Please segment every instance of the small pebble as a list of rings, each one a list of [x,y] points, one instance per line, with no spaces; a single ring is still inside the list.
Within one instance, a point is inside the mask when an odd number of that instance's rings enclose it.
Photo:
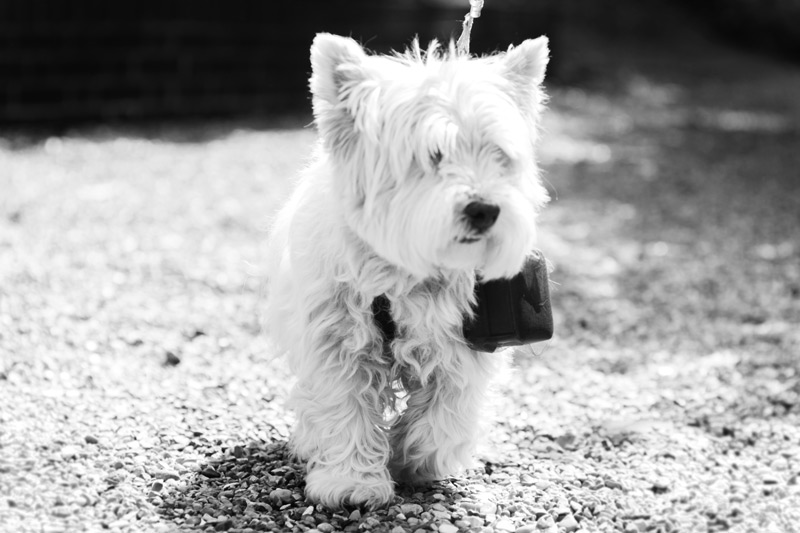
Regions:
[[[789,463],[786,458],[781,457],[772,461],[770,465],[773,469],[781,471],[786,471],[789,467]]]
[[[552,511],[556,516],[561,516],[569,514],[571,511],[571,509],[567,503],[565,502],[556,506]]]
[[[234,524],[234,521],[230,519],[225,519],[227,520],[218,521],[215,525],[214,527],[215,531],[226,531],[232,528]]]
[[[460,503],[459,501],[459,506],[463,509],[467,511],[478,512],[479,508],[480,508],[479,504],[476,503],[471,501],[461,501]]]
[[[164,363],[162,363],[166,366],[177,366],[181,361],[180,357],[171,351],[167,351],[165,354]]]
[[[559,528],[564,530],[568,532],[571,532],[578,529],[579,525],[575,517],[571,514],[566,514],[558,523]]]
[[[208,467],[201,470],[200,473],[204,476],[211,478],[218,478],[222,476],[216,471],[212,468]]]
[[[670,489],[670,482],[665,478],[659,478],[652,483],[651,490],[656,494],[662,494],[668,492]]]
[[[624,533],[639,533],[639,530],[635,523],[631,522],[626,522],[624,528]]]
[[[379,519],[372,516],[368,516],[359,524],[359,528],[364,529],[372,529],[377,527],[381,523]]]
[[[559,446],[563,448],[569,448],[575,443],[576,439],[575,435],[571,433],[566,433],[556,438],[556,441]]]
[[[555,522],[551,515],[546,514],[539,518],[536,523],[536,528],[541,530],[554,528]]]
[[[77,457],[81,452],[81,447],[72,445],[68,445],[63,447],[60,451],[60,455],[62,459],[72,459]]]
[[[54,508],[51,513],[55,516],[62,518],[70,516],[74,512],[69,507],[59,506]]]
[[[422,513],[423,509],[421,505],[413,503],[409,503],[405,504],[401,504],[400,509],[403,514],[407,516],[416,516]]]
[[[464,518],[464,521],[468,523],[468,528],[473,530],[481,528],[484,524],[484,520],[479,517],[475,516],[468,516]]]
[[[436,519],[441,520],[450,520],[451,518],[451,513],[447,511],[430,510],[430,514]]]
[[[98,442],[99,442],[97,438],[91,435],[88,435],[84,437],[85,442],[89,444],[98,444]]]
[[[151,471],[151,475],[157,479],[168,480],[168,479],[179,480],[180,478],[179,473],[167,470],[157,470],[152,472]],[[208,477],[214,477],[213,475]]]
[[[502,518],[496,522],[494,526],[496,531],[512,532],[516,530],[513,523],[510,519],[505,518]]]
[[[439,533],[457,533],[459,528],[452,524],[447,522],[444,522],[439,525],[438,529]]]
[[[478,510],[479,514],[488,515],[495,514],[497,511],[497,505],[492,502],[482,502]]]

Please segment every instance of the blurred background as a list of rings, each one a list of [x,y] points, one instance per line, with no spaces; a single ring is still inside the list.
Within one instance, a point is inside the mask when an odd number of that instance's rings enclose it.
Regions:
[[[4,83],[0,95],[0,120],[7,122],[66,122],[88,120],[226,116],[281,113],[307,108],[308,47],[315,33],[324,31],[352,36],[377,52],[405,46],[417,34],[424,43],[435,37],[446,39],[461,29],[459,21],[469,9],[468,2],[451,0],[324,1],[208,0],[153,0],[114,2],[87,0],[56,2],[45,0],[5,0],[0,3],[0,27]],[[489,13],[476,28],[474,46],[485,52],[526,36],[542,34],[556,25],[556,1],[528,2],[517,0],[489,1]]]
[[[2,0],[0,8],[0,124],[40,124],[63,125],[89,121],[190,117],[267,116],[294,110],[307,111],[308,48],[314,33],[322,31],[351,35],[376,52],[404,46],[417,34],[423,43],[435,38],[446,40],[460,33],[460,21],[468,10],[468,0],[334,0],[324,1],[208,0],[141,0],[133,1],[75,0],[61,3],[47,0]],[[474,28],[472,48],[477,54],[494,51],[533,36],[547,34],[555,42],[550,81],[583,82],[595,65],[592,49],[579,49],[573,34],[591,32],[612,40],[633,36],[639,41],[651,42],[667,34],[684,32],[683,24],[675,24],[676,11],[712,32],[736,42],[739,46],[793,59],[800,59],[800,0],[713,0],[673,2],[647,0],[487,0],[483,16]]]

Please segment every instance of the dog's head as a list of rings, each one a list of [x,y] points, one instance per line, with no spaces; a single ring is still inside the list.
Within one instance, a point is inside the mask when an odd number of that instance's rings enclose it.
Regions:
[[[483,58],[469,58],[456,54],[451,44],[450,51],[437,51],[435,43],[424,54],[416,44],[404,55],[390,56],[367,55],[354,40],[322,33],[315,38],[311,51],[312,76],[310,81],[315,119],[327,152],[335,166],[341,196],[330,201],[340,203],[349,226],[383,258],[419,277],[431,277],[443,269],[479,270],[484,279],[507,278],[518,272],[535,242],[535,214],[548,198],[540,182],[535,153],[538,117],[545,98],[541,86],[548,60],[547,38],[528,40],[507,52]]]

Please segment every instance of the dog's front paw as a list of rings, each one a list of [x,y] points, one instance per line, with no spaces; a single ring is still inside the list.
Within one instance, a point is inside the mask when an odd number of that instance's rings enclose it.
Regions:
[[[306,497],[313,501],[321,503],[330,508],[338,508],[344,504],[363,505],[373,509],[383,506],[391,502],[394,495],[394,483],[385,467],[382,471],[367,473],[348,471],[341,466],[315,466],[309,470],[306,479]]]

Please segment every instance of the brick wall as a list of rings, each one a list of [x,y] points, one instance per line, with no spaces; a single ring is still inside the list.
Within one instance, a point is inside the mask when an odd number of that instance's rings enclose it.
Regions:
[[[0,0],[0,124],[41,123],[68,123],[97,120],[278,114],[307,108],[308,48],[315,32],[326,31],[351,35],[377,50],[403,46],[416,33],[425,41],[437,36],[445,38],[460,31],[459,19],[467,12],[468,1],[430,0],[369,0],[313,2],[306,0]],[[493,0],[487,6],[473,33],[473,51],[490,50],[552,30],[552,3],[515,0]]]

